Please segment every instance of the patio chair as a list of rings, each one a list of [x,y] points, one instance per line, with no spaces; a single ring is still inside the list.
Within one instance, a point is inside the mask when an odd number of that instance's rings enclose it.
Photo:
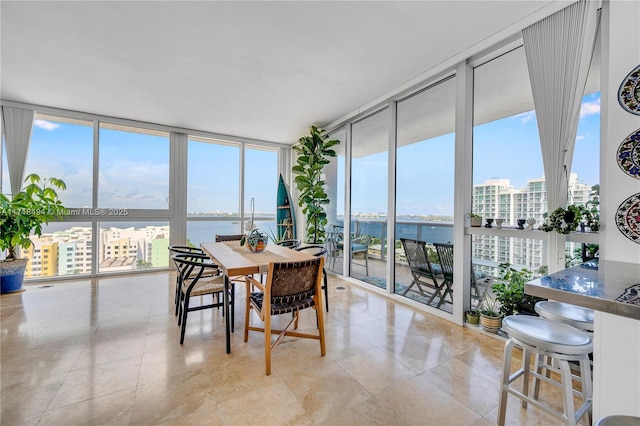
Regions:
[[[178,268],[179,282],[178,325],[181,326],[180,344],[183,344],[186,330],[187,317],[189,312],[205,309],[224,306],[224,299],[223,295],[224,289],[224,277],[220,272],[217,265],[212,263],[207,256],[194,253],[182,253],[171,256]],[[208,304],[203,304],[194,307],[189,305],[191,297],[199,296],[212,295],[212,303]],[[235,284],[231,284],[228,295],[231,308],[230,318],[231,320],[231,327],[233,330]]]
[[[366,276],[369,276],[368,262],[369,248],[371,241],[371,237],[367,235],[363,235],[361,236],[353,236],[351,240],[351,253],[352,257],[356,254],[362,253],[365,261],[364,265],[354,262],[351,263],[365,267]],[[334,233],[330,241],[331,246],[328,250],[331,260],[330,270],[334,268],[335,261],[344,250],[344,233],[338,231],[344,227],[338,225],[334,225]]]
[[[401,238],[401,240],[413,279],[411,284],[400,294],[404,296],[410,291],[412,287],[416,286],[420,294],[425,297],[429,297],[427,304],[429,304],[437,297],[442,298],[440,286],[436,276],[442,277],[442,271],[439,265],[434,264],[432,265],[428,258],[428,252],[425,241]]]
[[[453,299],[452,295],[453,291],[453,259],[454,253],[452,244],[433,243],[437,252],[444,279],[442,286],[445,289],[436,307],[438,308],[446,301],[447,295],[449,295],[450,303],[453,303]]]
[[[271,353],[285,336],[315,339],[320,341],[321,356],[326,355],[323,313],[321,306],[322,293],[321,288],[321,272],[324,262],[322,256],[315,259],[301,262],[271,262],[269,268],[265,285],[251,277],[247,277],[247,281],[261,291],[251,292],[250,286],[246,286],[247,290],[246,300],[244,342],[248,341],[249,331],[257,331],[265,334],[265,369],[266,375],[271,375]],[[288,329],[293,325],[294,330],[298,329],[299,312],[307,308],[315,308],[318,334],[303,333]],[[292,317],[282,329],[271,329],[271,316],[291,313]],[[256,312],[260,320],[264,322],[264,327],[250,326],[250,313],[251,309]],[[276,339],[272,344],[271,339],[272,332],[278,334]]]
[[[471,296],[472,300],[476,300],[478,304],[481,303],[492,284],[493,278],[486,275],[486,273],[474,269],[472,264],[471,277]]]
[[[300,247],[296,248],[297,251],[302,251],[311,252],[314,256],[319,257],[325,256],[327,254],[327,250],[324,246],[320,245],[307,245]],[[328,299],[328,280],[326,270],[323,265],[323,285],[322,289],[324,290],[326,311],[329,312]]]

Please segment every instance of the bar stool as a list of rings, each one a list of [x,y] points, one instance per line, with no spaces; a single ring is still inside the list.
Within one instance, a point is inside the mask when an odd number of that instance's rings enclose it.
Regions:
[[[534,311],[543,318],[564,323],[575,327],[583,331],[592,336],[594,328],[594,310],[562,302],[554,301],[540,301],[535,304]]]
[[[584,332],[569,325],[537,317],[524,315],[512,315],[504,318],[502,329],[510,336],[505,344],[501,389],[498,414],[498,424],[504,426],[508,393],[522,400],[522,405],[525,409],[529,403],[563,421],[568,425],[575,425],[583,415],[587,413],[589,424],[591,424],[592,387],[588,354],[592,352],[593,344],[591,338]],[[540,380],[561,388],[563,400],[563,413],[559,412],[537,400]],[[510,376],[511,357],[514,345],[523,349],[523,366]],[[543,369],[548,371],[552,370],[560,373],[561,381],[557,382],[542,374]],[[569,361],[579,361],[580,377],[572,376]],[[509,385],[523,375],[522,393]],[[576,412],[573,397],[574,393],[581,397],[584,402]],[[529,394],[529,375],[533,376],[534,392],[532,399]],[[581,392],[573,388],[573,378],[581,381]],[[532,353],[537,356],[533,371],[529,366]],[[549,357],[552,362],[545,363],[543,357]],[[553,367],[554,360],[559,367]]]
[[[612,415],[601,418],[597,421],[594,426],[640,426],[640,419],[639,417],[623,415]]]

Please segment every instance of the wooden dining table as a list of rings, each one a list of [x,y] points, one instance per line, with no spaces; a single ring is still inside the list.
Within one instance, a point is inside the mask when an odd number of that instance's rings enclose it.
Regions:
[[[223,271],[225,288],[224,295],[225,330],[226,334],[226,351],[228,355],[231,351],[231,335],[229,302],[230,277],[244,276],[267,272],[271,262],[305,261],[314,259],[314,255],[273,244],[268,244],[265,250],[261,252],[251,252],[246,245],[242,246],[238,240],[233,241],[202,243],[201,248],[219,267]]]

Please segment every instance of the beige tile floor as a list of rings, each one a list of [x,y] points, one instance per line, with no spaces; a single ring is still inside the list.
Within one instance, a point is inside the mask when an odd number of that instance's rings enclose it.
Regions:
[[[326,315],[327,355],[321,358],[318,341],[287,338],[273,353],[272,376],[264,376],[263,335],[251,333],[248,344],[243,342],[244,290],[237,288],[236,331],[232,338],[232,354],[226,355],[222,311],[211,309],[190,313],[185,344],[179,346],[179,331],[173,313],[174,275],[167,272],[141,275],[32,285],[20,294],[1,295],[1,425],[176,424],[264,425],[301,424],[342,425],[359,424],[374,425],[495,425],[503,342],[419,311],[331,276],[330,281],[330,312]],[[523,410],[515,399],[509,401],[507,419],[509,424],[558,424],[555,419],[532,407]],[[301,328],[314,328],[315,320],[312,310],[306,310]],[[541,398],[559,400],[557,392],[544,385]]]

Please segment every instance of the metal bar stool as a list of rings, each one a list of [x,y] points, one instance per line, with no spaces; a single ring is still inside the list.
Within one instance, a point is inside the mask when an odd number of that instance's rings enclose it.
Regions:
[[[564,323],[575,327],[583,331],[592,336],[594,328],[594,310],[562,302],[554,301],[540,301],[535,304],[534,311],[543,318]]]
[[[623,415],[610,415],[612,416],[607,416],[600,419],[593,426],[640,426],[640,419],[639,417]]]
[[[593,344],[591,339],[586,333],[572,326],[538,317],[522,315],[512,315],[503,319],[503,330],[510,336],[505,345],[501,388],[498,415],[498,424],[504,426],[508,393],[522,400],[522,405],[525,409],[528,403],[563,421],[568,425],[575,425],[585,413],[591,425],[592,387],[588,354],[592,352]],[[537,400],[540,380],[559,387],[563,397],[563,413],[558,412],[546,404]],[[523,366],[510,376],[511,357],[514,345],[523,349]],[[560,375],[561,381],[557,382],[542,374],[542,369],[557,371]],[[573,376],[568,361],[578,361],[580,368],[580,377]],[[522,393],[509,385],[523,375]],[[584,400],[576,412],[573,398],[574,393]],[[531,374],[535,390],[533,397],[529,396],[529,378]],[[573,388],[573,379],[581,381],[581,392]],[[537,356],[533,371],[529,366],[532,353]],[[560,367],[555,367],[550,363],[543,362],[543,357],[548,357]]]

